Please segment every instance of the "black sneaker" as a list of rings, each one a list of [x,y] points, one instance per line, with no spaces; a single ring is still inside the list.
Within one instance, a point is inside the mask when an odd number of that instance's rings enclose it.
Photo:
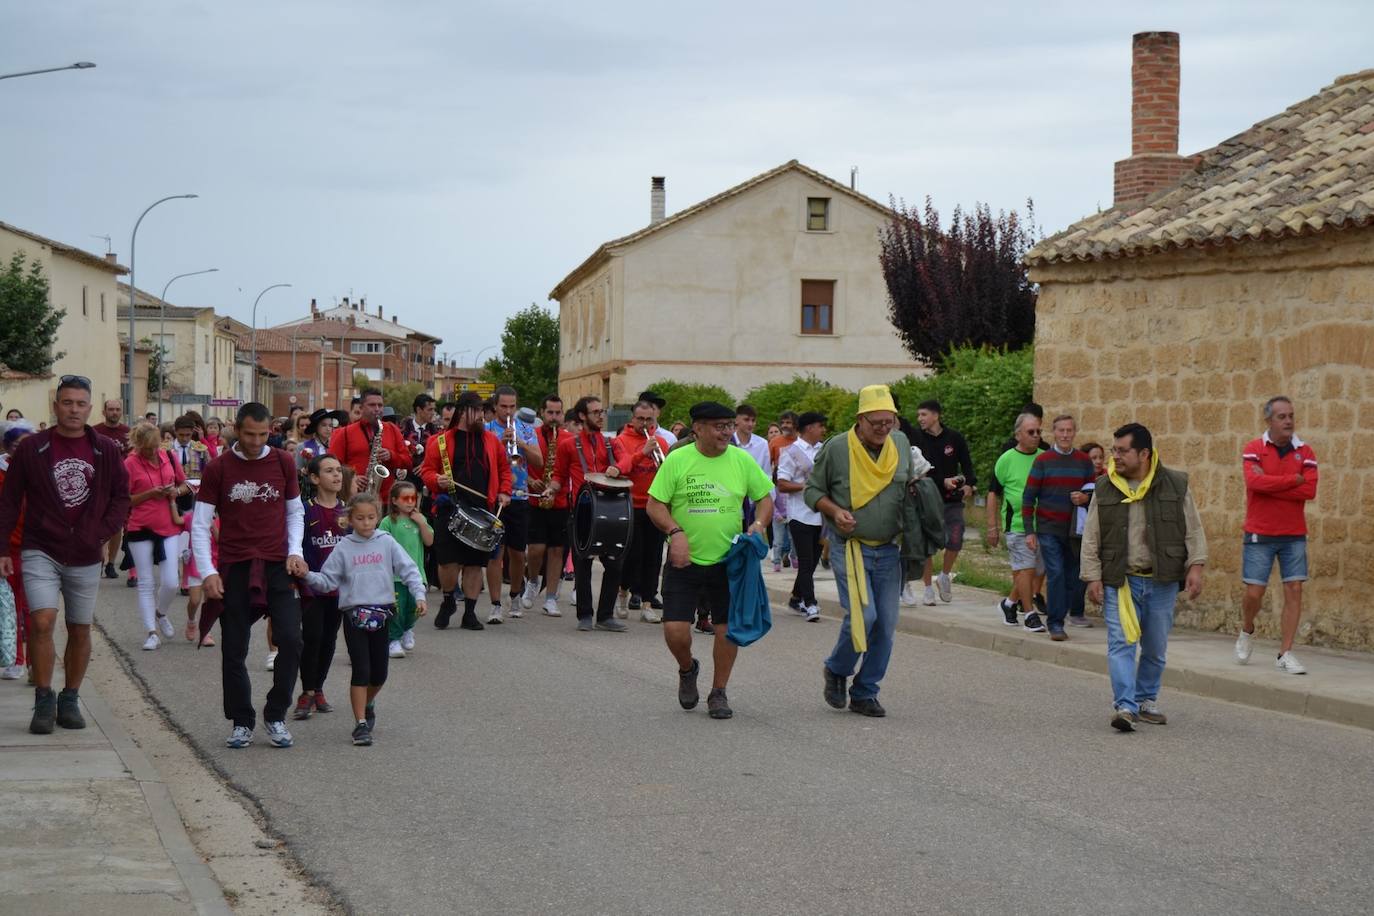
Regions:
[[[1006,598],[1003,598],[998,606],[1003,613],[1005,625],[1014,627],[1018,625],[1018,605]]]
[[[474,611],[469,611],[465,610],[459,627],[466,630],[480,631],[485,629],[485,626],[478,620]]]
[[[842,709],[846,706],[847,680],[845,676],[836,675],[823,665],[824,683],[824,698],[828,705],[837,709]]]
[[[1046,600],[1043,595],[1036,593],[1038,594],[1033,595],[1033,605],[1040,614],[1047,614],[1047,609]]]
[[[1046,627],[1040,617],[1039,613],[1033,611],[1027,614],[1023,626],[1026,631],[1031,632],[1046,632]]]
[[[627,602],[627,610],[641,610],[643,606],[642,600],[639,595],[631,594],[631,595]]]
[[[681,707],[686,710],[691,710],[699,704],[699,693],[697,683],[700,667],[698,660],[693,659],[691,670],[685,672],[679,671],[680,680],[678,697]]]
[[[456,612],[456,599],[451,596],[443,598],[440,607],[434,621],[435,628],[440,629],[445,629],[449,626],[451,618]]]
[[[370,732],[375,726],[376,720],[376,715],[375,704],[369,702],[365,707],[365,719],[367,726]]]
[[[79,708],[78,695],[77,690],[65,688],[57,695],[55,723],[66,729],[83,729],[87,726]]]
[[[358,722],[352,732],[352,742],[354,746],[370,746],[373,742],[373,740],[370,726],[365,722]]]
[[[715,628],[709,616],[703,612],[699,612],[696,619],[695,628],[699,632],[705,634],[714,634]]]
[[[886,709],[874,698],[851,698],[849,702],[849,708],[851,712],[870,717],[886,717]]]
[[[130,575],[126,580],[126,588],[137,588],[138,582],[137,577]]]
[[[113,563],[107,563],[104,565],[103,574],[104,578],[111,579],[118,579],[118,573]]]
[[[662,601],[656,597],[651,597],[648,602],[651,609],[658,610],[662,610],[663,606]]]
[[[794,595],[789,598],[787,604],[788,608],[797,613],[805,614],[805,607],[801,599]]]
[[[34,710],[29,729],[32,734],[51,734],[54,730],[57,699],[53,691],[49,688],[35,688],[35,699]]]
[[[723,688],[713,688],[708,695],[707,704],[709,717],[713,719],[728,719],[733,716],[733,712],[728,703],[726,692]]]

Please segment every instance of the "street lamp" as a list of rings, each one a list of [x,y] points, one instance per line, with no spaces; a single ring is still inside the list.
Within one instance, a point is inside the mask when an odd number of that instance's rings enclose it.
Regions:
[[[68,65],[0,75],[0,79],[6,79],[69,70],[75,70],[88,69],[96,67],[95,63],[86,61],[82,61]]]
[[[165,377],[165,367],[161,349],[165,340],[165,312],[167,291],[176,280],[186,277],[214,272],[218,272],[218,268],[211,268],[198,271],[185,273],[174,276],[165,285],[159,300],[159,372],[157,393],[158,401],[158,423],[162,422],[163,381]],[[194,335],[192,341],[192,362],[194,365]],[[133,295],[131,291],[131,311],[133,307]]]
[[[495,350],[499,348],[499,344],[497,345],[492,345],[479,350],[474,361],[475,365],[479,372],[482,366],[481,358],[483,353],[487,352],[489,350]]]
[[[256,344],[256,310],[263,295],[272,289],[290,287],[290,283],[279,283],[268,286],[259,293],[255,300],[252,311],[251,352],[251,358],[250,369],[253,381],[252,390],[253,400],[257,399]]]
[[[132,418],[134,414],[133,390],[134,362],[136,343],[135,319],[136,281],[135,269],[136,263],[136,238],[139,225],[151,209],[167,201],[177,199],[196,199],[198,194],[182,194],[165,197],[150,204],[142,213],[136,222],[131,236],[130,253],[129,285],[130,291],[127,358],[126,362],[127,376],[125,391],[125,416]]]

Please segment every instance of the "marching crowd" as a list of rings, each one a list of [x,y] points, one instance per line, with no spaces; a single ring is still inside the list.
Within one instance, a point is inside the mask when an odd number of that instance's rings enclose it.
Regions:
[[[921,402],[912,427],[886,385],[861,390],[855,425],[832,436],[823,414],[783,412],[762,437],[754,407],[694,404],[688,423],[660,426],[664,398],[645,390],[622,429],[607,430],[607,405],[588,395],[566,409],[557,394],[521,409],[515,389],[500,386],[488,401],[468,391],[449,404],[421,394],[402,418],[371,388],[344,410],[297,410],[275,419],[263,404],[244,404],[230,423],[191,412],[160,426],[154,414],[126,427],[118,400],[104,403],[101,422],[90,426],[90,380],[70,374],[58,382],[51,428],[36,430],[19,416],[5,424],[0,469],[0,593],[0,638],[9,630],[15,648],[3,678],[29,677],[36,690],[31,732],[85,727],[76,699],[88,661],[99,579],[119,577],[118,561],[136,593],[148,652],[177,637],[172,605],[186,598],[185,640],[219,648],[229,748],[249,746],[257,721],[246,664],[252,624],[265,616],[272,683],[262,713],[269,742],[283,748],[294,742],[286,723],[334,710],[324,692],[340,629],[347,647],[353,744],[371,745],[389,663],[416,650],[416,628],[436,584],[440,595],[432,626],[480,631],[534,611],[556,619],[570,606],[579,631],[625,632],[629,616],[658,625],[677,667],[679,704],[691,710],[701,701],[692,631],[713,636],[708,715],[731,718],[727,688],[740,643],[730,608],[762,566],[793,570],[789,608],[810,622],[820,618],[814,574],[821,563],[833,571],[844,617],[835,643],[823,663],[823,699],[832,706],[876,717],[900,606],[948,602],[979,477],[963,435],[945,424],[939,402]],[[985,532],[988,547],[1005,545],[1013,587],[997,606],[1003,623],[1065,641],[1070,627],[1092,627],[1085,600],[1103,606],[1115,729],[1167,721],[1157,702],[1176,598],[1201,594],[1208,547],[1186,473],[1163,465],[1148,428],[1133,422],[1116,429],[1111,445],[1078,444],[1074,417],[1054,416],[1044,442],[1042,409],[1031,403],[1019,414],[987,480]],[[1317,495],[1317,461],[1297,435],[1292,401],[1276,396],[1262,407],[1266,430],[1242,451],[1247,503],[1243,555],[1245,594],[1234,658],[1250,661],[1255,620],[1276,562],[1285,592],[1277,670],[1305,674],[1293,651],[1307,570],[1304,506]],[[59,606],[65,617],[64,688],[53,693],[54,630]]]

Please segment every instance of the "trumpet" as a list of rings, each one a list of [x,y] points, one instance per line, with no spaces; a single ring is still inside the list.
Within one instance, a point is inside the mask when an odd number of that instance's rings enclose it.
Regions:
[[[656,436],[651,440],[653,445],[653,454],[652,456],[656,467],[660,467],[664,460],[664,454]]]
[[[520,448],[515,436],[515,421],[513,416],[506,417],[506,429],[510,434],[511,438],[507,445],[507,452],[512,465],[518,464],[520,460]]]

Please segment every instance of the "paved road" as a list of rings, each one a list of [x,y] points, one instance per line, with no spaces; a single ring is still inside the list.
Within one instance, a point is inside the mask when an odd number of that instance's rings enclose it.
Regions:
[[[1374,734],[1180,694],[1162,698],[1171,724],[1124,736],[1109,729],[1105,678],[901,634],[882,697],[890,717],[876,721],[828,708],[820,697],[820,658],[836,634],[835,622],[806,623],[784,611],[763,643],[743,651],[730,694],[737,716],[725,723],[677,708],[674,668],[655,626],[633,623],[629,634],[575,633],[573,620],[531,617],[475,634],[421,626],[418,652],[399,662],[379,702],[376,746],[353,749],[345,711],[291,725],[298,745],[284,752],[260,743],[243,752],[224,749],[217,654],[181,642],[143,653],[133,594],[119,583],[103,584],[101,618],[174,719],[233,781],[257,798],[305,865],[360,913],[1150,913],[1370,912],[1374,905],[1367,874],[1374,847],[1368,816],[1374,796]],[[348,672],[341,645],[328,693],[342,707]],[[252,653],[256,695],[266,691],[260,631]]]

